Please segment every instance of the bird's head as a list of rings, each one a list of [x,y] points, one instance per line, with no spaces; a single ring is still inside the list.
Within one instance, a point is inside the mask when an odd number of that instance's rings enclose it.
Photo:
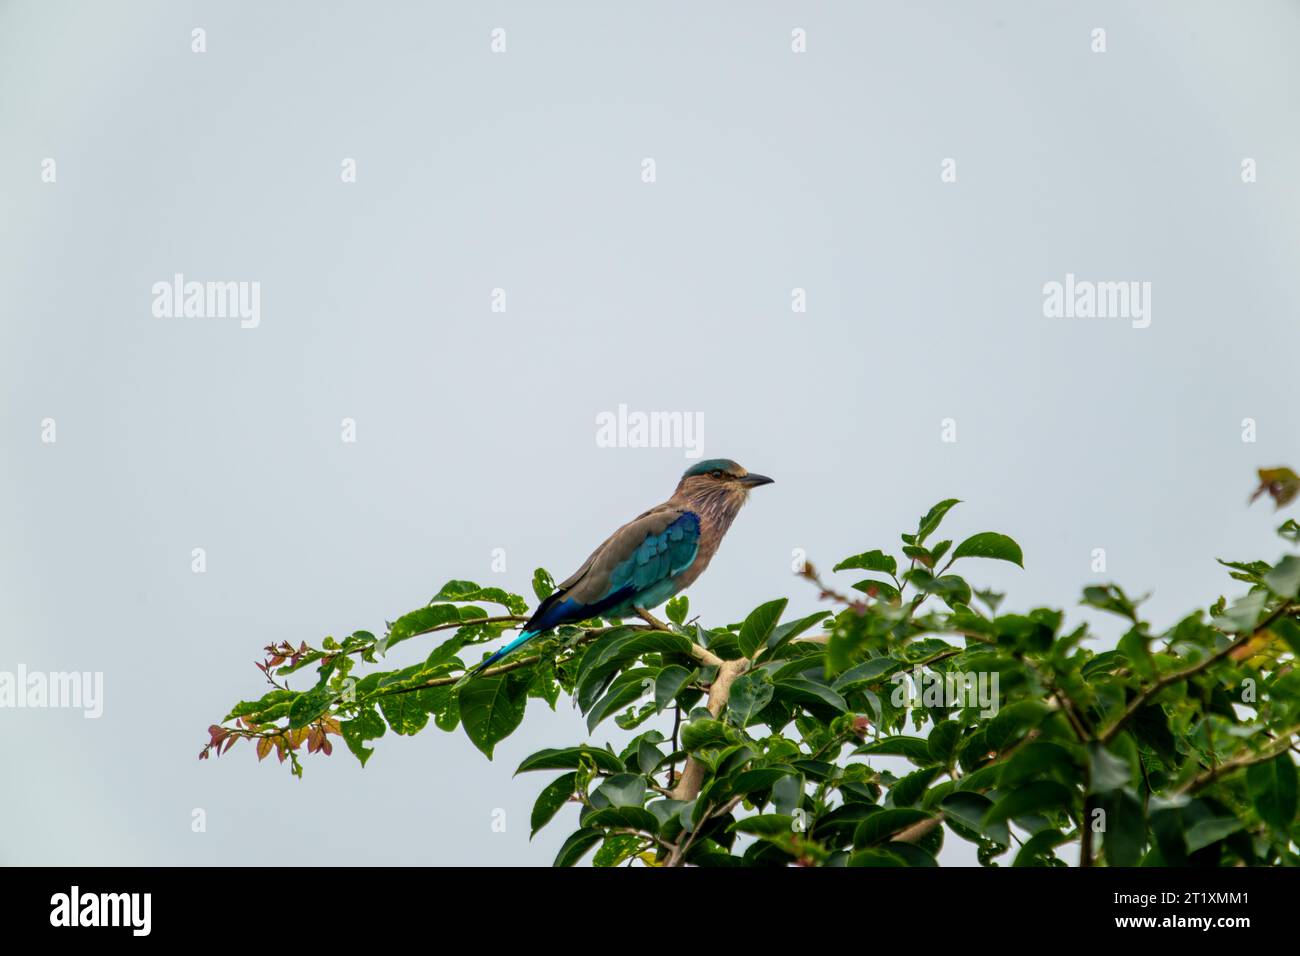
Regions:
[[[735,461],[727,459],[709,459],[698,462],[684,473],[677,489],[677,495],[700,501],[708,501],[722,499],[740,503],[746,499],[750,490],[761,485],[773,483],[773,479],[749,472]]]

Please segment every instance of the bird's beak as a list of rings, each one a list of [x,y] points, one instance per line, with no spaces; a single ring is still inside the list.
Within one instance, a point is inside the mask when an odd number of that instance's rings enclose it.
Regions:
[[[746,487],[751,488],[774,483],[774,479],[763,475],[753,473],[749,473],[740,479],[740,483]]]

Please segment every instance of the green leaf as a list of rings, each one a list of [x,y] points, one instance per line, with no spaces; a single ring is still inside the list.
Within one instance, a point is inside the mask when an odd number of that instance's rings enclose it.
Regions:
[[[1004,794],[986,814],[983,823],[985,827],[1014,818],[1035,814],[1047,810],[1061,810],[1070,808],[1073,798],[1073,791],[1060,783],[1046,780],[1033,782]]]
[[[870,578],[854,583],[851,588],[865,594],[871,598],[886,601],[891,601],[900,595],[899,589],[893,584]]]
[[[730,829],[736,832],[751,834],[764,837],[778,836],[794,832],[794,816],[785,814],[760,814],[741,819],[732,824]]]
[[[354,718],[340,722],[340,731],[347,745],[363,766],[373,753],[373,748],[364,747],[364,741],[381,738],[387,729],[372,705],[362,708]]]
[[[1290,648],[1293,654],[1300,656],[1300,624],[1288,617],[1280,617],[1270,626],[1270,630],[1277,636],[1283,639]]]
[[[634,632],[628,640],[620,644],[616,652],[611,659],[628,659],[651,653],[663,653],[688,655],[692,647],[689,639],[681,635],[665,631],[649,631],[647,632]]]
[[[666,613],[670,621],[680,626],[684,625],[689,612],[689,598],[685,595],[680,595],[669,600],[666,606]]]
[[[928,739],[898,735],[883,738],[859,747],[852,753],[863,754],[895,755],[904,757],[919,766],[929,766],[936,762],[931,754]]]
[[[288,715],[291,729],[297,729],[303,727],[315,720],[327,711],[337,696],[337,692],[324,682],[297,696],[290,706]]]
[[[951,720],[945,720],[934,726],[928,738],[929,751],[932,758],[942,764],[947,765],[952,762],[957,748],[961,741],[962,728],[959,724]]]
[[[881,550],[873,550],[846,559],[833,566],[833,571],[856,569],[887,573],[894,576],[898,570],[896,560],[893,556],[884,554]]]
[[[866,684],[877,684],[898,669],[906,667],[906,663],[890,657],[876,657],[854,666],[837,677],[832,685],[836,691],[843,692],[855,686]]]
[[[798,702],[824,703],[841,712],[847,712],[849,708],[843,698],[835,691],[828,686],[805,678],[790,678],[774,682],[774,687],[781,698]]]
[[[1246,633],[1255,629],[1267,599],[1267,593],[1259,589],[1237,600],[1229,607],[1213,617],[1212,622],[1217,627],[1236,633]]]
[[[606,837],[593,859],[593,867],[600,868],[616,867],[633,856],[643,844],[642,838],[632,834],[612,834]]]
[[[447,665],[459,666],[457,656],[463,645],[463,640],[457,636],[453,636],[430,652],[424,663],[424,671],[430,671],[455,668]]]
[[[1186,842],[1188,854],[1192,853],[1218,842],[1244,828],[1245,822],[1237,817],[1226,816],[1202,819],[1190,827],[1186,832]]]
[[[680,737],[682,749],[689,751],[697,751],[707,747],[737,742],[741,739],[738,734],[721,721],[705,717],[693,720],[681,726]]]
[[[1137,676],[1144,680],[1148,680],[1155,676],[1155,666],[1150,654],[1147,635],[1136,627],[1129,630],[1120,640],[1116,648],[1124,656]]]
[[[596,790],[609,807],[641,807],[644,801],[646,792],[646,778],[640,774],[626,773],[618,773],[607,778]]]
[[[1144,811],[1141,801],[1129,790],[1116,789],[1106,792],[1096,801],[1105,812],[1104,821],[1103,849],[1108,865],[1120,867],[1129,867],[1137,865],[1141,858],[1146,841],[1146,829]]]
[[[930,819],[933,815],[926,811],[914,808],[893,808],[881,810],[866,817],[855,829],[853,843],[855,847],[863,847],[888,840],[892,836],[923,820]]]
[[[521,597],[495,587],[484,587],[469,581],[452,580],[443,585],[439,592],[430,599],[429,604],[440,602],[485,602],[494,603],[505,607],[514,615],[524,615],[528,608],[527,602]]]
[[[424,728],[428,720],[428,712],[419,692],[406,692],[381,696],[377,699],[379,707],[390,727],[399,735],[412,736]]]
[[[992,800],[982,794],[966,791],[952,792],[939,803],[949,820],[963,824],[969,829],[1004,846],[1009,846],[1011,842],[1009,829],[1005,820],[985,823],[993,806]]]
[[[558,811],[574,796],[576,790],[577,772],[570,772],[562,775],[545,787],[539,795],[532,810],[530,840],[543,827],[552,820]]]
[[[1132,600],[1115,584],[1087,586],[1083,589],[1082,602],[1085,605],[1120,615],[1136,623],[1138,619],[1136,609],[1137,605],[1144,599]]]
[[[1008,561],[1017,565],[1023,567],[1023,555],[1020,547],[1015,541],[1004,535],[992,532],[984,532],[970,537],[957,546],[952,556],[953,560],[965,557],[978,557]]]
[[[900,857],[883,849],[867,849],[853,853],[849,858],[846,865],[850,867],[902,867],[906,865]]]
[[[526,672],[512,671],[501,675],[474,678],[460,688],[459,695],[460,714],[466,733],[478,749],[491,760],[495,744],[511,734],[521,723],[526,708],[528,677]]]
[[[657,710],[661,711],[671,703],[697,672],[695,669],[688,669],[679,665],[668,665],[658,672],[655,682],[655,703]]]
[[[1283,835],[1288,835],[1296,817],[1297,809],[1297,774],[1295,766],[1288,754],[1284,752],[1270,761],[1250,765],[1247,769],[1246,777],[1251,799],[1260,818]]]
[[[556,867],[570,867],[577,863],[593,846],[604,838],[604,832],[598,829],[582,828],[570,835],[562,846],[553,864]]]
[[[663,734],[657,731],[649,731],[636,739],[636,764],[642,773],[650,774],[663,762],[666,756],[662,750],[654,744],[664,741]]]
[[[1129,761],[1110,752],[1104,745],[1094,741],[1089,743],[1090,777],[1089,793],[1096,794],[1126,787],[1132,783],[1132,768]]]
[[[798,774],[786,774],[774,784],[772,791],[773,800],[777,813],[793,815],[796,809],[801,806],[804,796],[804,778]]]
[[[659,823],[654,814],[640,806],[624,805],[603,808],[587,815],[584,819],[584,826],[630,828],[652,834],[658,833]]]
[[[1037,700],[1024,700],[1001,708],[997,715],[987,725],[987,742],[991,750],[1001,752],[1042,721],[1050,711],[1046,704]]]
[[[1058,778],[1074,779],[1078,773],[1073,756],[1067,748],[1058,743],[1044,740],[1033,740],[1020,747],[1002,764],[998,784],[999,788],[1006,789],[1017,786],[1034,778],[1050,774]],[[1125,765],[1125,782],[1127,782],[1127,765]]]
[[[770,790],[777,781],[787,776],[787,771],[779,767],[764,767],[743,771],[731,780],[730,787],[732,794],[739,795]]]
[[[443,625],[454,624],[473,619],[462,615],[463,609],[451,604],[442,603],[422,608],[403,615],[390,625],[385,650],[389,649],[413,636]]]
[[[591,708],[587,715],[588,732],[592,731],[605,717],[626,707],[647,694],[653,691],[655,671],[649,668],[635,668],[623,672],[613,681],[604,697]]]
[[[601,771],[608,773],[617,773],[624,770],[624,766],[617,756],[609,751],[588,746],[546,749],[533,753],[523,761],[516,770],[515,774],[529,771],[555,769],[576,769],[581,765],[583,758],[587,758]]]
[[[932,532],[937,529],[947,512],[957,504],[962,502],[958,499],[946,499],[933,506],[927,514],[920,520],[914,544],[921,545]]]
[[[773,653],[784,645],[831,615],[830,611],[821,611],[791,622],[784,623],[776,627],[767,641],[768,653]]]
[[[762,604],[748,615],[741,627],[739,635],[739,646],[743,657],[752,658],[759,647],[763,646],[771,635],[784,610],[788,603],[788,599],[783,598]]]
[[[920,799],[936,776],[940,773],[942,768],[936,766],[917,770],[904,776],[889,789],[890,797],[895,807],[911,807]]]
[[[1290,600],[1295,599],[1300,593],[1300,557],[1288,555],[1281,560],[1264,578],[1264,583],[1272,592],[1280,597]]]
[[[761,670],[742,675],[734,681],[727,707],[727,715],[738,727],[743,728],[772,700],[775,688],[767,674]]]
[[[261,718],[263,712],[273,709],[284,711],[277,714],[276,719],[288,712],[288,708],[295,699],[301,696],[300,692],[278,689],[269,692],[263,697],[256,701],[242,701],[233,708],[226,717],[224,721],[229,721],[246,715],[256,723],[270,722]]]
[[[1013,867],[1024,867],[1038,865],[1039,861],[1045,859],[1056,859],[1050,851],[1057,846],[1067,841],[1067,836],[1060,831],[1048,828],[1037,833],[1024,843],[1014,860]]]
[[[907,572],[906,577],[919,590],[925,593],[937,595],[951,607],[969,604],[972,596],[969,584],[960,576],[949,574],[936,578],[927,571],[918,568]]]
[[[543,568],[536,568],[532,580],[532,586],[535,594],[539,601],[543,601],[553,593],[556,587],[554,580],[548,571]]]

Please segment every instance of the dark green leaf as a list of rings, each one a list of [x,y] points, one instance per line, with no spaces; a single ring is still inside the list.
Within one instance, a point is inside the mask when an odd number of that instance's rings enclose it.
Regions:
[[[892,556],[884,554],[881,550],[873,550],[843,560],[834,566],[833,571],[855,569],[879,572],[895,575],[897,571],[896,559]]]
[[[670,665],[663,668],[656,677],[655,686],[655,704],[657,709],[661,711],[669,705],[681,691],[684,686],[692,679],[696,672],[679,665]]]
[[[501,675],[473,678],[459,690],[459,707],[461,719],[468,738],[491,760],[495,744],[513,732],[521,722],[526,708],[528,679],[526,672],[512,671]]]
[[[853,841],[855,847],[862,847],[885,841],[894,835],[923,820],[929,819],[933,814],[915,808],[895,808],[882,810],[866,817],[855,830]]]
[[[1186,830],[1185,838],[1188,853],[1193,853],[1222,840],[1243,828],[1245,823],[1236,817],[1225,816],[1202,819]]]
[[[757,650],[767,642],[788,603],[788,599],[781,598],[761,605],[749,614],[741,627],[739,635],[739,646],[743,657],[752,658]]]
[[[340,722],[340,730],[347,745],[363,766],[373,753],[373,748],[364,747],[365,741],[383,737],[386,728],[373,706],[364,706],[354,718]]]
[[[956,547],[953,553],[953,559],[968,557],[980,557],[1007,561],[1023,567],[1023,554],[1018,544],[1012,539],[1004,535],[992,532],[984,532],[968,538]]]
[[[553,593],[555,589],[555,583],[549,572],[543,568],[536,568],[532,580],[532,586],[535,594],[539,601],[543,601]]]
[[[1048,810],[1067,810],[1073,802],[1073,791],[1059,782],[1045,780],[1033,782],[1003,794],[987,813],[983,822],[985,827],[1007,820]]]
[[[962,502],[958,499],[946,499],[933,506],[930,510],[920,521],[914,543],[918,545],[923,544],[926,538],[937,529],[947,512],[957,504]]]
[[[1252,800],[1260,818],[1282,834],[1288,835],[1296,817],[1297,809],[1297,775],[1295,765],[1286,752],[1269,761],[1250,765],[1247,769],[1247,784]]]
[[[585,756],[600,770],[608,773],[616,773],[624,770],[624,766],[617,756],[609,751],[587,746],[541,750],[527,757],[516,770],[516,774],[527,771],[554,769],[577,769]]]
[[[673,598],[668,601],[665,609],[669,620],[678,625],[684,625],[689,612],[689,598],[685,595],[680,595]]]
[[[774,693],[773,685],[765,672],[761,670],[745,674],[734,681],[727,707],[727,716],[737,727],[744,728],[772,700]]]
[[[521,597],[495,587],[483,587],[471,582],[454,580],[446,583],[435,596],[429,600],[430,605],[440,602],[487,602],[502,605],[515,615],[523,615],[527,610],[527,602]]]
[[[539,795],[532,810],[530,839],[555,816],[558,811],[574,796],[576,788],[577,772],[570,772],[560,776],[546,787]]]
[[[569,867],[575,864],[597,843],[603,839],[605,833],[601,830],[584,828],[572,833],[562,846],[553,864],[556,867]]]
[[[1295,599],[1300,593],[1300,557],[1288,555],[1282,558],[1279,562],[1264,578],[1264,583],[1272,592],[1280,597],[1290,600]]]
[[[784,623],[776,627],[767,641],[767,646],[770,652],[774,652],[784,645],[831,615],[830,611],[821,611],[791,622]]]

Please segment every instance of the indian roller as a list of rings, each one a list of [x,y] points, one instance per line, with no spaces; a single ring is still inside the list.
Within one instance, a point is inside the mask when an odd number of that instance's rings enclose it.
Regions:
[[[774,482],[771,478],[749,472],[730,459],[708,459],[695,464],[684,473],[672,497],[620,527],[602,543],[573,575],[561,583],[537,608],[518,636],[474,668],[475,675],[545,632],[562,625],[598,617],[612,619],[644,615],[693,583],[705,570],[752,488]]]

